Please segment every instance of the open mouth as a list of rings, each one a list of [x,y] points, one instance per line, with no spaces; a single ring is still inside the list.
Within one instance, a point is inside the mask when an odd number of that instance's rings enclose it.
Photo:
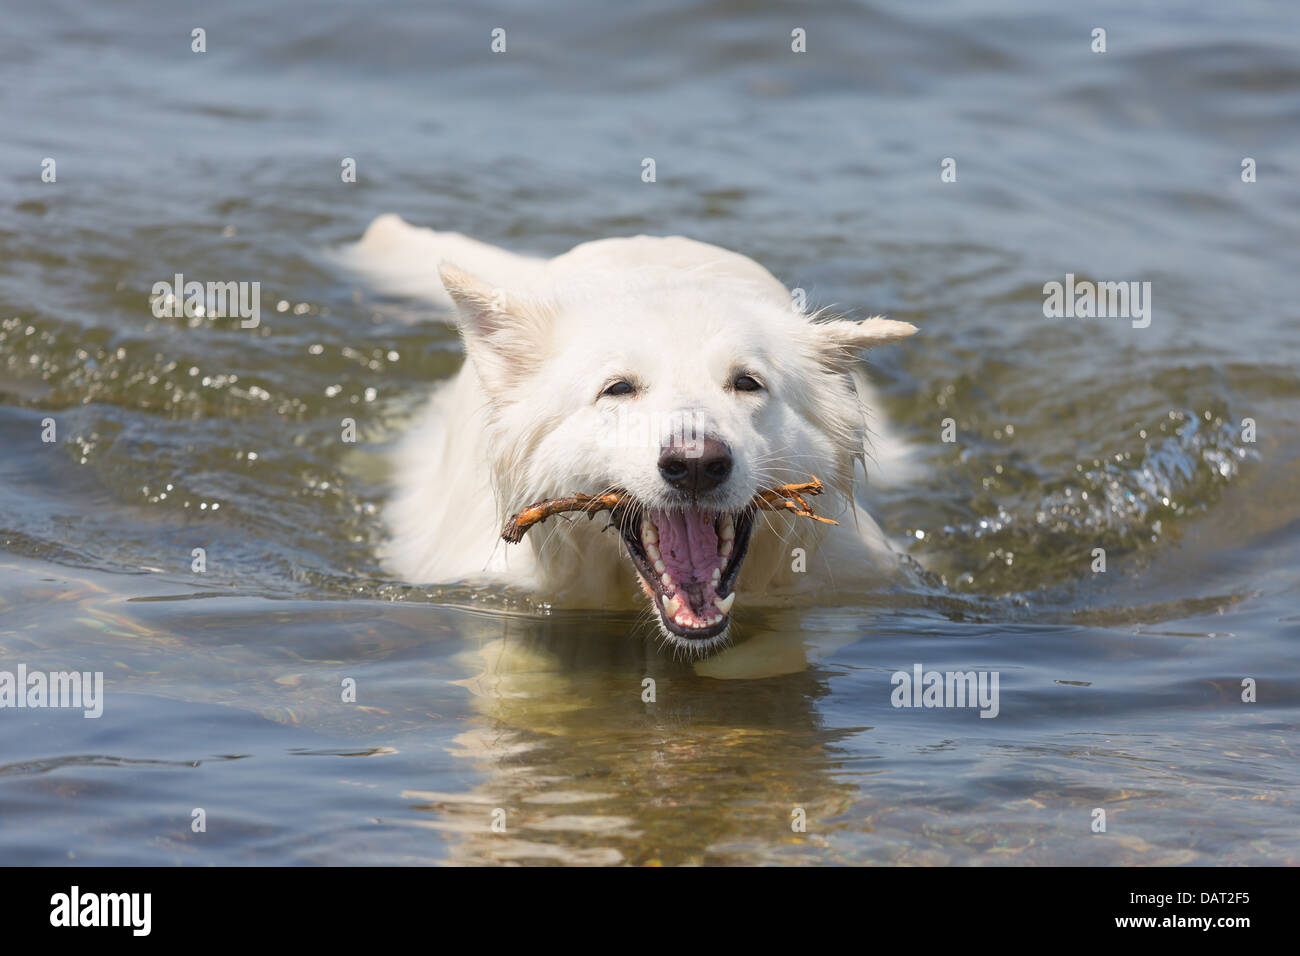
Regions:
[[[752,511],[730,513],[694,508],[667,510],[642,508],[623,522],[623,538],[641,581],[658,614],[662,627],[672,636],[688,641],[706,641],[720,636],[727,630],[736,595],[733,589],[748,546],[754,518]]]

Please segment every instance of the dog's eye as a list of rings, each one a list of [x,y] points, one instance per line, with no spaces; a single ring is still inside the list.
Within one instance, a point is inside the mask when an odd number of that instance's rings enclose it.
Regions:
[[[733,381],[732,386],[736,391],[751,392],[762,390],[762,386],[754,377],[747,375],[740,375]]]
[[[624,380],[620,380],[609,385],[603,390],[602,395],[607,396],[625,396],[635,394],[635,387],[630,383]]]

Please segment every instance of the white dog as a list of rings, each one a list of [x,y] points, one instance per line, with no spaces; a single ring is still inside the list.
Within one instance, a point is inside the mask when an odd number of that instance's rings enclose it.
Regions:
[[[863,350],[912,335],[915,326],[878,317],[859,321],[810,315],[792,305],[792,294],[764,268],[744,256],[686,238],[641,236],[588,242],[550,261],[516,255],[452,233],[418,229],[391,215],[378,218],[350,254],[351,264],[395,291],[454,303],[469,360],[453,379],[441,383],[396,453],[394,494],[386,514],[392,537],[385,558],[393,572],[414,583],[502,584],[524,588],[557,607],[602,608],[653,607],[663,635],[676,646],[701,655],[725,642],[735,610],[748,604],[816,603],[838,592],[861,591],[900,574],[900,561],[855,495],[855,464],[899,457],[877,422],[869,446],[866,405],[871,394],[860,359]],[[614,514],[553,516],[513,546],[500,539],[505,518],[535,501],[614,489],[628,492],[639,505]],[[784,512],[753,511],[750,502],[762,488],[808,480],[815,474],[828,493],[814,502],[819,513],[840,520],[837,528]]]

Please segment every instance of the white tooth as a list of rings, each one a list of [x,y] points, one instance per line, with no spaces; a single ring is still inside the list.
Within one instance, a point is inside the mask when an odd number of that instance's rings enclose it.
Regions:
[[[667,587],[671,587],[673,582],[671,577],[666,571],[661,573],[661,582]]]
[[[666,564],[661,560],[659,555],[655,555],[656,560],[654,562],[653,566],[656,572],[662,575],[666,570]]]
[[[729,516],[725,521],[720,534],[720,538],[725,541],[729,541],[735,538],[735,528],[732,520]]]
[[[736,593],[734,591],[724,598],[714,598],[714,605],[725,615],[729,613],[735,601]]]
[[[661,600],[667,616],[676,619],[681,606],[680,601],[675,598],[670,598],[666,595],[661,595]]]
[[[731,554],[733,547],[732,541],[724,541],[719,550],[720,556],[727,557]]]
[[[647,519],[643,519],[641,526],[641,533],[643,541],[648,545],[658,543],[658,539],[657,532],[653,524]]]
[[[711,576],[712,580],[715,584],[720,581],[721,575],[721,568],[714,568]]]
[[[652,563],[660,562],[661,557],[661,553],[655,545],[651,544],[646,544],[646,552],[648,557]]]

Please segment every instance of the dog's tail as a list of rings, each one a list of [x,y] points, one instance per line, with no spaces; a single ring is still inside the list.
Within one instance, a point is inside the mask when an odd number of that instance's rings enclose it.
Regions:
[[[513,253],[454,232],[441,232],[413,226],[391,212],[376,218],[366,230],[360,241],[341,250],[336,257],[344,266],[359,274],[370,284],[385,293],[416,298],[450,308],[452,303],[439,278],[439,265],[451,263],[491,285],[516,290],[529,287],[539,281],[547,260]]]

